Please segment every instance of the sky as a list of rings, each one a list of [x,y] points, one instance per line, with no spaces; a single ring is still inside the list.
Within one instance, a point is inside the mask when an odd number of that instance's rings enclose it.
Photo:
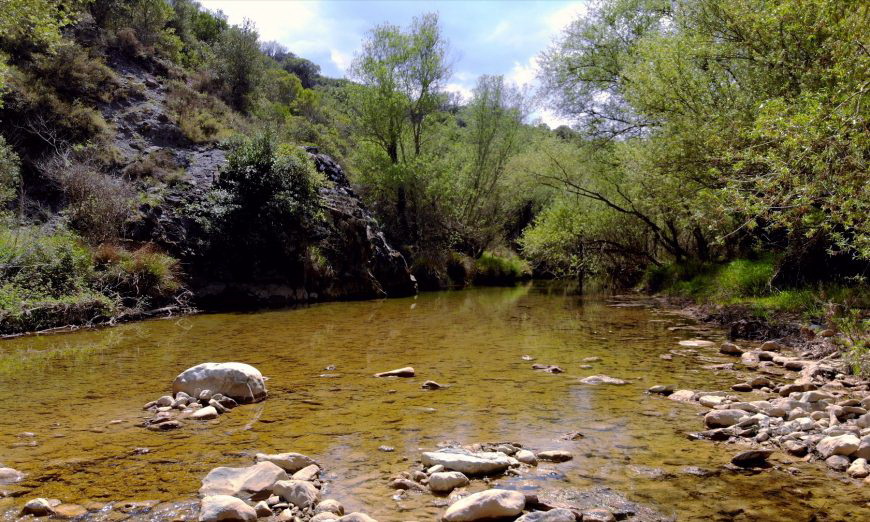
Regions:
[[[438,11],[443,32],[450,44],[449,56],[453,73],[446,89],[469,96],[479,75],[502,75],[519,86],[536,86],[537,55],[547,48],[570,22],[585,12],[585,2],[581,0],[540,0],[536,1],[506,0],[472,1],[450,0],[441,1],[289,0],[199,0],[206,9],[223,11],[231,24],[240,24],[246,17],[255,23],[262,41],[278,41],[294,53],[319,65],[323,74],[334,77],[344,77],[368,30],[384,22],[407,27],[414,16],[433,11]],[[552,127],[568,122],[542,107],[533,114]]]

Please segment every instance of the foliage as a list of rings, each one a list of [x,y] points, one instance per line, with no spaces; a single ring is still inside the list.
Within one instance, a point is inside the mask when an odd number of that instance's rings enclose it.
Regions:
[[[531,271],[527,263],[515,256],[510,255],[506,256],[500,256],[492,252],[486,251],[479,258],[475,260],[474,269],[474,282],[478,284],[502,284],[511,283],[531,277]]]
[[[572,162],[559,161],[558,175],[544,174],[568,192],[583,197],[582,207],[607,206],[601,212],[620,213],[643,225],[656,241],[646,252],[654,262],[708,260],[739,255],[756,248],[777,249],[823,235],[832,254],[870,260],[866,152],[868,148],[867,102],[870,55],[862,42],[868,40],[867,7],[857,1],[783,1],[774,5],[757,0],[695,0],[675,3],[656,0],[609,0],[595,4],[588,15],[573,22],[553,47],[541,56],[543,91],[553,108],[576,122],[581,141],[598,147],[604,139],[610,152],[593,176],[574,168]],[[565,156],[552,155],[552,163]]]
[[[242,26],[231,26],[223,31],[215,44],[214,53],[211,65],[221,86],[222,95],[225,101],[237,110],[244,111],[248,110],[252,104],[251,95],[260,83],[263,70],[263,57],[259,50],[258,37],[257,31],[251,22],[247,20]]]
[[[249,140],[243,140],[233,145],[212,195],[212,206],[205,217],[212,241],[210,263],[234,276],[245,278],[257,272],[264,273],[271,271],[285,273],[303,259],[307,246],[317,240],[322,219],[318,191],[324,181],[305,152],[295,147],[278,144],[271,134],[263,134]]]
[[[20,160],[18,156],[6,142],[4,138],[0,134],[0,221],[2,221],[9,204],[15,199],[20,185]]]

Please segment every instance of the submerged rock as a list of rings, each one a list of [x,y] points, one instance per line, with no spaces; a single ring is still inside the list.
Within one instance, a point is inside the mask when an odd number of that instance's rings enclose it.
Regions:
[[[192,396],[199,397],[204,390],[210,391],[213,395],[218,393],[242,403],[256,402],[266,398],[267,392],[262,374],[255,368],[247,364],[234,362],[226,363],[204,363],[188,369],[177,376],[173,384],[173,394],[184,392]]]
[[[557,508],[547,511],[537,511],[525,514],[516,520],[515,522],[573,522],[577,520],[573,511],[563,508]]]
[[[442,517],[443,522],[471,522],[480,520],[495,519],[509,517],[514,517],[522,513],[525,506],[525,496],[522,492],[507,490],[493,489],[473,494],[460,500],[449,506]]]
[[[593,375],[584,378],[580,380],[581,383],[593,385],[604,384],[618,385],[622,385],[626,384],[626,381],[605,375]]]
[[[229,495],[214,495],[204,497],[201,502],[201,506],[199,518],[199,522],[217,522],[221,521],[244,522],[253,522],[258,518],[256,510],[240,499]]]
[[[550,450],[548,451],[542,451],[537,453],[536,456],[539,460],[554,462],[564,462],[573,459],[573,454],[567,451],[561,450]]]
[[[377,373],[373,376],[377,377],[398,377],[409,378],[415,376],[415,371],[413,367],[406,367]]]
[[[759,449],[757,450],[751,450],[742,452],[736,455],[731,459],[731,463],[737,466],[744,467],[752,467],[760,465],[767,461],[767,459],[775,452],[772,450],[763,450]]]
[[[253,497],[268,493],[278,481],[287,480],[288,477],[284,469],[270,462],[260,462],[252,466],[240,468],[220,467],[211,470],[203,480],[200,494],[204,496],[227,495],[241,497]]]
[[[422,390],[423,389],[430,390],[437,390],[445,387],[442,385],[434,381],[428,380],[421,385]]]
[[[24,473],[21,472],[12,468],[4,467],[0,467],[0,485],[14,484],[23,480],[25,476]]]

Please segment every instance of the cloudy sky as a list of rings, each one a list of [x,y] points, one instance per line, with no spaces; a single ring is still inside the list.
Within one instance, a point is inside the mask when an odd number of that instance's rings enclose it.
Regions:
[[[501,74],[518,85],[534,84],[536,72],[536,55],[547,47],[568,23],[584,12],[584,2],[575,0],[522,1],[518,0],[454,1],[272,0],[199,0],[207,9],[224,11],[231,23],[236,24],[247,18],[254,20],[263,41],[276,40],[293,52],[320,65],[323,73],[329,76],[343,77],[368,30],[379,23],[388,22],[406,27],[414,16],[429,11],[438,11],[445,35],[450,43],[450,58],[454,68],[448,89],[468,95],[478,76],[485,74]],[[545,109],[536,114],[552,126],[564,123]]]

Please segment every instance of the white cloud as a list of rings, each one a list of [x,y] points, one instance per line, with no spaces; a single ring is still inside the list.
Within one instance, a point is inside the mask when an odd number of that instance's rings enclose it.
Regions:
[[[473,90],[469,86],[459,83],[452,82],[445,85],[445,90],[449,92],[458,94],[461,98],[463,102],[467,102],[472,98],[473,94]]]
[[[491,33],[490,33],[483,38],[484,41],[499,41],[503,39],[506,34],[510,31],[511,27],[510,21],[502,19],[498,23]]]
[[[331,61],[335,64],[337,68],[346,74],[350,68],[353,58],[351,54],[343,52],[337,49],[331,49],[330,52],[330,57]]]
[[[548,109],[541,109],[533,115],[539,118],[552,129],[554,129],[562,125],[566,125],[570,126],[571,120],[562,117],[556,114],[552,111]]]
[[[520,87],[535,84],[538,71],[538,67],[537,56],[532,56],[525,64],[518,62],[514,62],[514,66],[509,73],[505,75],[506,80]]]
[[[573,21],[588,12],[588,6],[586,2],[581,1],[568,4],[548,14],[545,19],[545,24],[553,37],[559,33],[569,25]]]

